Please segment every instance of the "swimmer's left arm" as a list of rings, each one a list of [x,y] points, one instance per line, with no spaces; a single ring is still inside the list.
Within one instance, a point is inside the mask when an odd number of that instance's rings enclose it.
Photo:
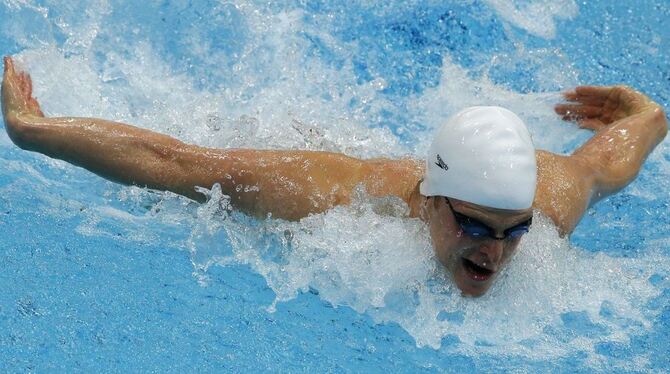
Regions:
[[[668,129],[668,123],[662,107],[634,89],[624,86],[599,87],[595,86],[581,86],[565,94],[570,103],[556,106],[556,111],[566,120],[575,120],[584,128],[595,131],[595,135],[568,157],[553,155],[563,160],[563,173],[571,174],[569,179],[580,191],[573,191],[570,198],[577,201],[570,201],[565,209],[571,218],[564,231],[571,232],[586,208],[623,188],[635,179],[648,155],[666,136]]]
[[[573,153],[571,158],[589,164],[596,175],[592,200],[592,204],[605,197],[620,190],[634,180],[650,152],[664,139],[668,131],[668,123],[662,107],[634,89],[624,86],[602,87],[584,86],[566,94],[567,98],[577,104],[562,106],[561,110],[567,118],[576,117],[582,127],[596,131],[593,137]]]

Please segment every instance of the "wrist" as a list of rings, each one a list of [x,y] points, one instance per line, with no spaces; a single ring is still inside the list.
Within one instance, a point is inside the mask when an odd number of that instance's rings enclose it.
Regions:
[[[33,122],[35,116],[28,114],[18,114],[13,111],[6,114],[5,123],[6,130],[8,135],[14,144],[23,149],[29,150],[30,140],[34,134],[36,127]]]

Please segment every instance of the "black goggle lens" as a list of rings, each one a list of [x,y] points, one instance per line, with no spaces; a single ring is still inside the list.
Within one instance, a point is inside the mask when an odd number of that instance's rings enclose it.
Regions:
[[[452,211],[456,221],[461,228],[463,232],[469,236],[477,238],[488,236],[494,239],[515,239],[520,237],[528,232],[532,223],[532,217],[526,221],[507,229],[503,232],[504,236],[502,237],[496,237],[493,229],[479,221],[470,217],[464,215],[455,211],[447,198],[447,201]]]

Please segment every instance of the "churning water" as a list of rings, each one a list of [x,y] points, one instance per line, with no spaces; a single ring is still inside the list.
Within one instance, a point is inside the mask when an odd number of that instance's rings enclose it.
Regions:
[[[105,367],[162,370],[235,368],[356,370],[455,371],[460,369],[647,370],[668,368],[670,241],[668,236],[670,152],[665,142],[652,154],[639,179],[626,190],[591,209],[570,241],[560,238],[548,220],[540,215],[513,261],[489,293],[478,299],[461,297],[433,256],[427,230],[418,220],[407,218],[407,206],[392,198],[373,198],[358,189],[353,204],[294,222],[252,219],[232,210],[218,186],[202,186],[209,202],[199,205],[172,194],[111,184],[62,162],[19,151],[4,134],[0,137],[2,222],[6,229],[1,316],[6,322],[0,356],[11,371]],[[561,153],[571,151],[590,135],[552,114],[561,90],[578,84],[623,82],[637,87],[668,106],[668,32],[663,23],[670,11],[664,1],[637,6],[576,3],[572,0],[552,1],[253,2],[194,1],[56,1],[2,0],[0,46],[32,74],[37,97],[47,115],[100,117],[130,123],[204,146],[328,150],[364,158],[423,157],[433,130],[448,116],[466,105],[506,105],[528,123],[537,147]],[[191,280],[164,288],[152,288],[153,281],[174,275]],[[74,281],[82,262],[108,270]],[[56,284],[89,290],[107,286],[109,291],[75,296]],[[134,308],[100,306],[116,298],[125,300]],[[188,262],[191,268],[164,263],[160,257]],[[145,287],[156,294],[145,304]],[[304,314],[296,312],[302,302],[310,303]],[[40,325],[54,332],[34,335]],[[131,360],[125,350],[142,352]],[[108,268],[127,257],[129,263]],[[182,303],[178,313],[170,303]]]

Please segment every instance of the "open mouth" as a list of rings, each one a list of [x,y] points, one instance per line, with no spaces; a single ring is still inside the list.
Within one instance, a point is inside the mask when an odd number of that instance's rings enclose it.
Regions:
[[[478,281],[485,281],[489,279],[494,273],[494,271],[488,269],[480,266],[469,260],[462,257],[463,265],[471,279]]]

